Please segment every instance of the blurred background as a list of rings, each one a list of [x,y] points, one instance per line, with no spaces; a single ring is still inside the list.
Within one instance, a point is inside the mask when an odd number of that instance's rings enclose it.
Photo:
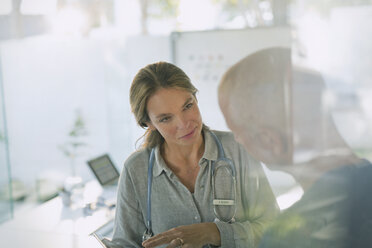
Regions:
[[[222,74],[230,66],[252,52],[271,46],[282,46],[292,48],[293,61],[321,72],[329,89],[320,102],[314,102],[314,108],[322,108],[323,103],[332,108],[337,127],[354,151],[363,158],[372,158],[372,36],[372,1],[367,0],[117,0],[0,0],[0,223],[8,221],[58,195],[68,177],[80,177],[84,183],[95,178],[85,162],[105,153],[109,154],[119,171],[125,160],[142,142],[138,140],[145,132],[137,126],[131,113],[128,99],[131,80],[138,70],[147,64],[162,60],[172,62],[184,69],[199,90],[198,97],[204,122],[213,129],[228,130],[217,103],[217,86]],[[266,170],[283,209],[298,199],[280,195],[291,189],[295,183],[288,175]]]

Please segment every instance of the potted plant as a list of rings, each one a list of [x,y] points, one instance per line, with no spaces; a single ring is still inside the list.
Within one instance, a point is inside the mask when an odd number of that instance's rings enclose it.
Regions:
[[[77,110],[75,119],[71,128],[68,133],[68,140],[63,144],[58,147],[63,153],[70,161],[70,176],[65,179],[63,192],[61,192],[63,201],[65,205],[71,205],[73,202],[74,195],[78,194],[77,191],[82,191],[83,185],[81,177],[76,175],[76,158],[82,154],[82,148],[88,146],[84,139],[88,134],[84,120],[82,116],[81,111]],[[82,196],[78,196],[77,199]]]
[[[76,164],[76,158],[81,155],[81,149],[86,146],[87,146],[86,142],[84,141],[84,137],[88,135],[85,124],[81,113],[78,109],[76,112],[76,117],[75,119],[72,127],[68,133],[68,141],[64,143],[65,144],[59,146],[60,149],[67,158],[69,159],[70,163],[71,176],[74,177],[76,176],[76,168],[75,162]]]

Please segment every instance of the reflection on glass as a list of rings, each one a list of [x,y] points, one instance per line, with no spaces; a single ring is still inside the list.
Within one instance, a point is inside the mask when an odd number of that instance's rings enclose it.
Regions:
[[[292,175],[305,191],[303,197],[287,210],[275,221],[262,240],[262,247],[360,247],[367,247],[371,245],[370,235],[372,215],[370,194],[372,190],[372,164],[367,160],[358,158],[336,127],[328,97],[330,90],[326,85],[322,74],[312,69],[308,64],[299,66],[292,58],[291,50],[284,48],[269,48],[254,53],[246,57],[230,68],[223,77],[219,92],[219,102],[229,127],[250,154],[258,160],[263,161],[270,169],[283,171]]]

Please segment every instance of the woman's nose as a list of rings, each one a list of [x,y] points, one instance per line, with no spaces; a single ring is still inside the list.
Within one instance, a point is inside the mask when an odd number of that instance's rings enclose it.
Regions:
[[[179,116],[178,119],[177,125],[178,129],[187,129],[188,127],[190,122],[189,122],[187,118],[183,116]]]

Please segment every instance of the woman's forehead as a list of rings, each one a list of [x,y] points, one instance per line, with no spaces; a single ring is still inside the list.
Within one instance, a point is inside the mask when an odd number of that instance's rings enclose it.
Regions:
[[[147,111],[150,113],[156,114],[166,113],[170,113],[181,108],[189,101],[195,99],[192,93],[186,90],[174,88],[161,88],[154,93],[149,99],[147,103]]]
[[[188,98],[192,96],[192,93],[186,90],[187,89],[171,88],[159,88],[155,93],[151,95],[148,101],[156,100],[157,101],[164,101],[178,99],[182,100],[183,99]]]

